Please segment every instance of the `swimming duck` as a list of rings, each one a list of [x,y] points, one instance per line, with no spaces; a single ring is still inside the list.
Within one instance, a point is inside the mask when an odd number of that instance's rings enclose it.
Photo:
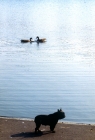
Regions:
[[[38,35],[36,38],[38,43],[40,42],[41,43],[46,42],[46,38],[40,39],[39,39]]]
[[[21,42],[24,43],[31,42],[29,43],[34,42],[32,39],[31,37],[30,40],[22,39]]]

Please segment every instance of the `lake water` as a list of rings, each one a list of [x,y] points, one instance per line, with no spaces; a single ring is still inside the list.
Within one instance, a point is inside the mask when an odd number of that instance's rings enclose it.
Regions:
[[[0,67],[0,116],[16,117],[23,118],[33,118],[39,114],[49,114],[54,112],[61,108],[63,109],[66,115],[65,119],[60,121],[72,122],[85,123],[95,123],[95,1],[93,0],[59,0],[35,0],[37,1],[29,0],[4,0],[0,2]],[[31,37],[35,40],[36,36],[47,39],[47,42],[38,44],[36,43],[29,43],[21,44],[20,39],[28,39]]]

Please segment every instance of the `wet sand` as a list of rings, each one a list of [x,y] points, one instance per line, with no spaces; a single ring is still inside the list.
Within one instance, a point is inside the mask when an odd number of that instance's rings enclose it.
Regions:
[[[55,133],[51,133],[49,130],[49,126],[41,126],[40,128],[41,132],[37,134],[34,133],[35,127],[35,122],[32,120],[19,119],[2,117],[0,119],[0,140],[21,140],[33,140],[31,139],[38,140],[95,140],[95,125],[85,124],[79,124],[61,123],[57,123],[56,127],[55,128]]]

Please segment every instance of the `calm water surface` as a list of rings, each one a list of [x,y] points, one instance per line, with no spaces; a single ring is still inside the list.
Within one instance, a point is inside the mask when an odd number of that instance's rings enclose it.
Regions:
[[[57,1],[59,0],[35,0],[37,1],[29,0],[12,0],[5,0],[0,2],[0,68],[0,116],[17,117],[33,118],[39,114],[47,114],[55,112],[57,109],[62,108],[66,114],[64,121],[72,122],[87,123],[95,123],[95,0],[75,0],[77,1],[67,0],[68,1],[63,0]],[[36,38],[36,36],[40,36],[42,38],[46,38],[47,42],[42,44],[32,43],[21,44],[20,39],[28,39],[31,37]]]

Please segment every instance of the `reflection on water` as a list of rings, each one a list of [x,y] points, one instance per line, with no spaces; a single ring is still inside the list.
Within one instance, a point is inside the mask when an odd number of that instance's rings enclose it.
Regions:
[[[95,17],[94,7],[95,3],[94,1],[84,1],[79,0],[75,1],[60,1],[60,4],[57,0],[55,1],[38,1],[23,0],[19,1],[13,0],[12,2],[9,0],[7,1],[2,1],[0,4],[1,13],[0,26],[0,116],[6,116],[21,117],[34,118],[38,114],[47,114],[52,113],[61,107],[65,111],[66,115],[65,121],[78,122],[90,123],[94,123],[95,119],[95,99],[94,95],[95,89],[95,47]],[[36,36],[40,36],[42,38],[47,38],[47,42],[39,44],[35,43],[29,44],[31,43],[21,44],[20,40],[26,38],[24,39],[28,39],[31,37],[36,38]]]

